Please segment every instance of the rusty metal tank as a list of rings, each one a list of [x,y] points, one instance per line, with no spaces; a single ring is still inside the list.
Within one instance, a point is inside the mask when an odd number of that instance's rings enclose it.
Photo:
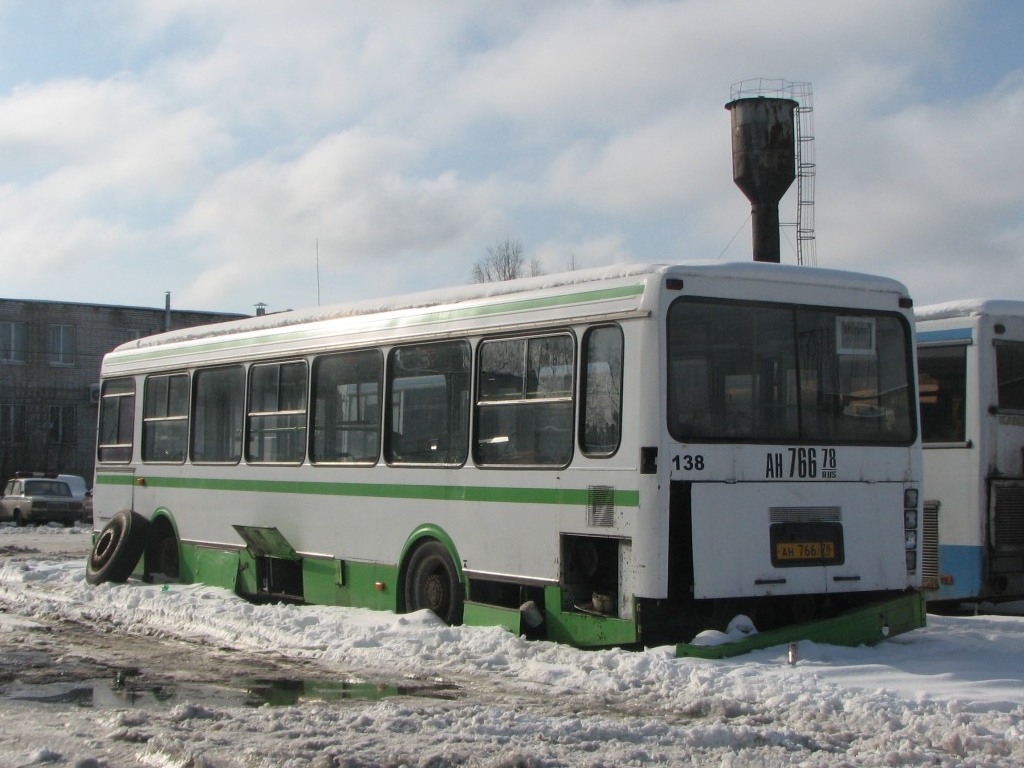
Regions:
[[[734,180],[751,202],[753,257],[755,261],[780,263],[779,217],[777,205],[795,178],[795,141],[794,114],[799,104],[792,99],[761,97],[735,99],[726,105],[731,114],[733,165]]]

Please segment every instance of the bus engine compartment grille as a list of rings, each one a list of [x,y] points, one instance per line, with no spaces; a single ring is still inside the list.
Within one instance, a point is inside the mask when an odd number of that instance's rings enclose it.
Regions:
[[[993,483],[992,491],[993,503],[992,528],[993,546],[996,551],[1005,552],[1024,552],[1024,483]]]
[[[610,486],[600,485],[598,486],[588,486],[587,499],[587,526],[592,527],[612,527],[614,523],[615,506],[614,501],[614,487]]]
[[[808,507],[770,507],[770,523],[816,523],[820,522],[837,523],[842,522],[842,509],[838,506]]]
[[[939,500],[924,500],[923,505],[922,550],[922,586],[928,589],[939,589],[939,536],[938,532],[940,505]]]

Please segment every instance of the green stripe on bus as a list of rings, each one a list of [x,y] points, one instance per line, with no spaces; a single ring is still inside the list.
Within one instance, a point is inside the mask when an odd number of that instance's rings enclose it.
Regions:
[[[589,290],[573,294],[514,300],[508,302],[440,310],[433,310],[410,316],[394,318],[376,318],[374,313],[346,317],[337,319],[366,318],[365,327],[358,330],[382,330],[406,327],[514,312],[640,296],[644,291],[643,283],[623,286]],[[197,341],[189,346],[191,352],[210,352],[258,345],[268,343],[295,342],[322,336],[322,324],[331,320],[310,320],[303,324],[317,326],[312,329],[270,332],[239,339],[223,337],[206,342]],[[181,353],[181,349],[175,345],[171,348],[156,347],[121,351],[116,356],[119,361],[129,360],[133,361],[152,360]]]
[[[123,474],[97,474],[96,482],[102,485],[131,485],[138,482],[148,488],[164,488],[234,492],[273,493],[304,495],[343,496],[375,498],[414,499],[441,501],[494,502],[527,504],[586,505],[590,499],[589,489],[571,488],[567,489],[406,484],[346,483],[339,482],[165,477],[146,475],[138,478]],[[614,490],[614,505],[622,507],[639,507],[639,492],[634,490]]]

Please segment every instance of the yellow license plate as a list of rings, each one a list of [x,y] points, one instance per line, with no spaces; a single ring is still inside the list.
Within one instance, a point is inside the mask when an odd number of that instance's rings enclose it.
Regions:
[[[835,542],[776,542],[776,559],[782,561],[817,560],[834,559],[836,555]]]

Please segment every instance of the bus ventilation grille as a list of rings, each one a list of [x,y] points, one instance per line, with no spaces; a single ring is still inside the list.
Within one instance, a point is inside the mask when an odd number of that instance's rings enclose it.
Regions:
[[[925,500],[923,504],[922,549],[922,585],[927,589],[937,589],[939,574],[939,556],[938,552],[939,542],[938,524],[940,504],[939,500]]]
[[[589,486],[587,500],[587,525],[591,527],[613,527],[615,509],[614,502],[614,488],[610,486]]]
[[[993,487],[994,503],[993,526],[993,546],[997,552],[1024,552],[1024,484],[996,483]]]
[[[829,506],[825,507],[770,507],[770,523],[809,523],[832,522],[837,523],[842,522],[842,508],[837,506]]]

